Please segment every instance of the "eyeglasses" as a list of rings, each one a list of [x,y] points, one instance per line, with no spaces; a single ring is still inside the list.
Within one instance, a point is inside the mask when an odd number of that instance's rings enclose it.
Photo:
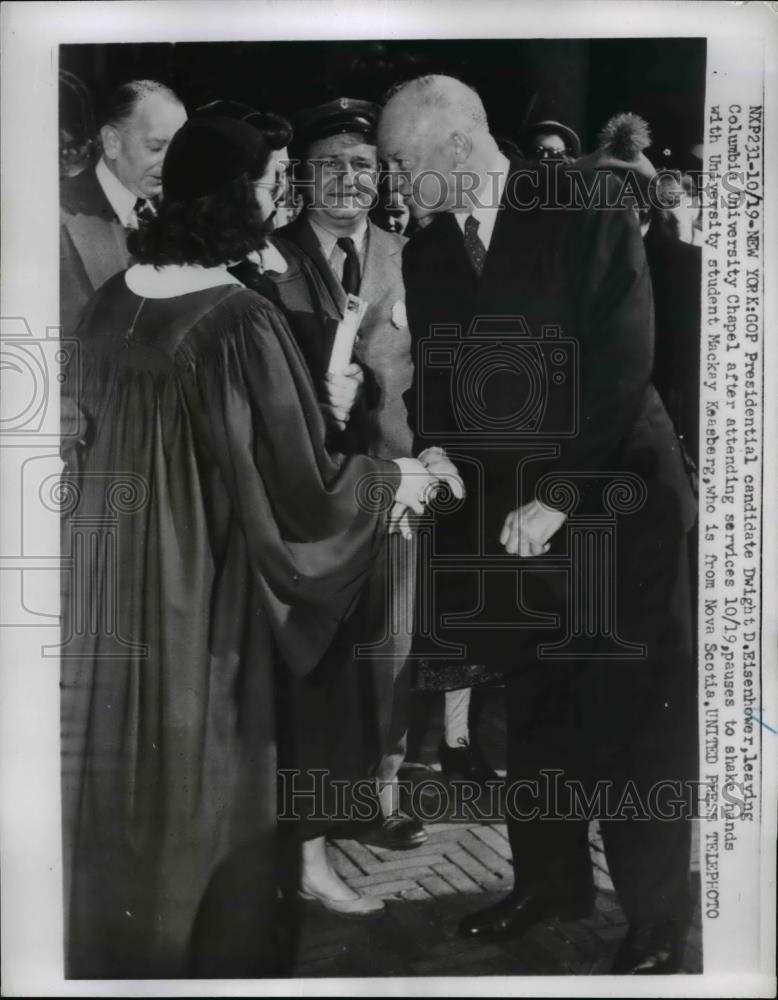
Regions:
[[[255,181],[255,187],[265,188],[272,192],[273,198],[282,198],[286,193],[287,187],[285,178],[281,177],[271,182],[259,181]]]
[[[534,148],[532,152],[535,159],[540,159],[559,160],[567,158],[569,155],[567,148],[560,150],[550,149],[547,147],[539,146]]]

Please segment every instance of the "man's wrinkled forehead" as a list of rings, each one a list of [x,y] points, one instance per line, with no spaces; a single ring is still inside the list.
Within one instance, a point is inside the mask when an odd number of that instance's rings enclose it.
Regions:
[[[311,143],[306,152],[306,158],[310,160],[340,155],[346,153],[352,155],[362,155],[370,159],[375,159],[377,154],[375,141],[362,133],[340,133],[315,140]]]

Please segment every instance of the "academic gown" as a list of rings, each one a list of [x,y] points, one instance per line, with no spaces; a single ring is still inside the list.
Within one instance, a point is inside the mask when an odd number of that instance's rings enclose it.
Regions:
[[[281,312],[259,295],[233,282],[163,299],[141,298],[129,290],[121,273],[105,284],[90,302],[77,335],[81,367],[70,373],[62,412],[79,415],[64,442],[64,556],[72,567],[66,590],[62,656],[63,821],[67,903],[67,975],[77,978],[136,978],[193,975],[267,976],[278,973],[277,905],[275,680],[279,671],[316,679],[355,606],[385,532],[385,515],[365,500],[365,485],[393,491],[399,479],[395,464],[362,456],[335,459],[324,448],[325,429],[310,376]],[[344,703],[321,767],[346,759],[359,766],[359,717]]]

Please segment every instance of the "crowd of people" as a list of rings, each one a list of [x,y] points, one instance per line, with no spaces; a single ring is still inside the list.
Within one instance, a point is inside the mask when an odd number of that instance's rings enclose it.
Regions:
[[[380,916],[385,902],[349,887],[332,866],[326,843],[341,836],[390,849],[416,849],[429,834],[399,796],[412,686],[444,693],[446,730],[439,752],[443,774],[484,788],[498,779],[470,730],[470,691],[498,678],[507,692],[507,782],[530,787],[553,768],[591,788],[601,781],[645,795],[658,783],[692,779],[697,756],[687,538],[697,515],[692,481],[696,411],[686,389],[694,354],[695,198],[684,177],[671,178],[657,205],[647,196],[656,176],[641,119],[624,115],[604,128],[598,149],[582,158],[579,136],[558,121],[535,121],[513,144],[493,136],[478,93],[452,77],[426,75],[393,88],[382,106],[348,96],[303,110],[292,120],[224,98],[192,110],[159,81],[130,80],[109,96],[85,157],[69,145],[61,188],[61,327],[78,345],[62,404],[64,476],[75,498],[68,523],[93,525],[98,541],[71,554],[85,563],[65,594],[68,655],[62,662],[63,815],[66,881],[67,974],[73,978],[270,977],[288,973],[290,914],[299,899],[351,918]],[[690,814],[672,818],[600,818],[609,869],[630,925],[614,973],[678,972],[689,915]],[[554,476],[580,483],[584,513],[598,513],[595,482],[621,476],[640,483],[641,501],[620,526],[612,564],[619,588],[610,637],[591,634],[577,659],[548,660],[535,629],[510,629],[524,599],[545,619],[567,615],[567,589],[542,560],[564,552],[571,509],[543,488]],[[527,425],[516,447],[482,432],[510,426],[528,388],[498,361],[479,385],[485,427],[462,424],[465,388],[423,347],[435,328],[466,331],[481,317],[520,317],[525,330],[557,328],[577,344],[574,393],[549,394],[547,428],[577,426],[574,434],[543,430],[527,461]],[[482,941],[518,936],[547,916],[583,917],[594,905],[585,816],[560,799],[554,819],[536,791],[507,813],[516,883],[506,899],[463,920],[461,936]],[[637,201],[601,206],[575,204],[571,168],[637,178]],[[434,521],[435,544],[451,571],[436,573],[426,629],[417,614],[421,523]],[[483,592],[471,558],[483,555],[531,565],[518,596],[515,573],[504,572]],[[568,211],[520,207],[514,197],[529,181],[548,207],[551,179]],[[110,628],[78,627],[79,610],[109,606]],[[677,318],[675,279],[682,266],[687,314]],[[443,639],[451,655],[429,652],[430,632]],[[474,612],[485,608],[501,626],[483,628]],[[641,657],[613,654],[612,635]],[[116,504],[128,483],[136,503]]]

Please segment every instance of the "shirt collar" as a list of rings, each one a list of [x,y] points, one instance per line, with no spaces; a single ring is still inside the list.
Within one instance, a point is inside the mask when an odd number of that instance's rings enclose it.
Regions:
[[[127,229],[136,224],[134,208],[138,197],[127,189],[110,170],[101,156],[96,168],[96,176],[109,202],[121,224]]]
[[[314,218],[313,214],[309,213],[308,218],[312,228],[320,243],[325,258],[329,259],[341,235],[333,233],[326,229]],[[354,243],[357,253],[361,254],[367,232],[368,224],[367,216],[363,216],[355,233],[348,234]]]
[[[464,225],[470,213],[479,223],[478,234],[487,249],[489,245],[504,191],[510,165],[508,159],[499,150],[475,194],[478,205],[471,213],[466,212],[456,213],[455,217],[460,228],[464,233]]]

